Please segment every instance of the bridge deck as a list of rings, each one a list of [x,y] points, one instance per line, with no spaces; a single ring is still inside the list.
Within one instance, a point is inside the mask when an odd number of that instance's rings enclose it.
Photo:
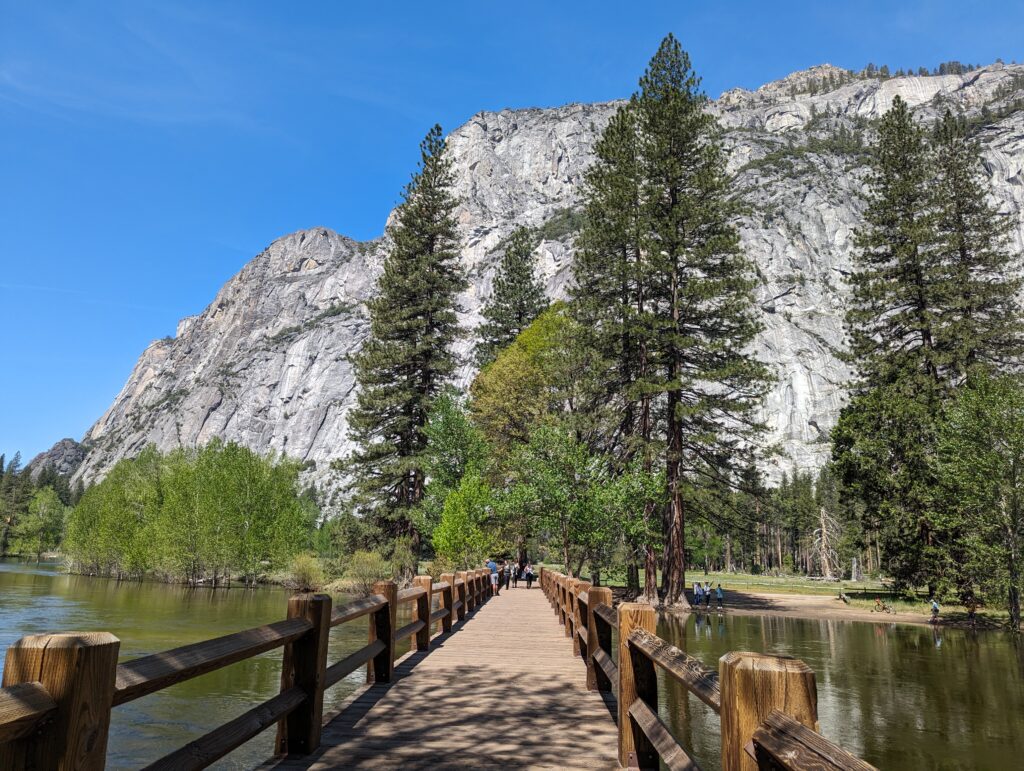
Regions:
[[[617,768],[615,723],[602,695],[586,688],[583,662],[572,658],[572,647],[540,589],[510,589],[493,598],[451,633],[433,638],[429,652],[411,654],[397,664],[393,683],[370,686],[324,726],[321,749],[309,757],[284,759],[271,766],[278,769],[385,768],[420,769],[490,768],[498,765],[516,768],[602,769]]]

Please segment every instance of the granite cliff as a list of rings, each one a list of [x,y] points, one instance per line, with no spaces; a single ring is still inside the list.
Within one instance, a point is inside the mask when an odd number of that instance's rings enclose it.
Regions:
[[[962,75],[862,78],[825,64],[751,91],[734,88],[710,105],[722,123],[731,172],[749,207],[740,225],[743,242],[759,273],[757,296],[766,326],[757,343],[758,354],[777,368],[779,381],[764,407],[781,454],[769,471],[816,468],[828,457],[827,436],[843,403],[847,370],[836,355],[842,345],[842,320],[854,231],[860,215],[865,142],[870,140],[873,124],[899,94],[926,123],[950,109],[969,118],[984,148],[985,168],[1000,208],[1017,219],[1014,248],[1021,253],[1024,225],[1024,66],[995,64]],[[267,247],[226,284],[201,314],[181,320],[176,336],[151,343],[113,403],[82,439],[88,451],[74,478],[95,481],[118,460],[153,442],[161,449],[202,444],[216,436],[262,451],[276,450],[307,462],[312,479],[327,481],[330,462],[350,450],[345,415],[353,403],[355,384],[349,359],[368,332],[364,301],[373,292],[385,246],[382,239],[357,243],[324,227],[287,234]],[[464,259],[472,283],[462,299],[466,328],[477,324],[503,241],[518,224],[537,226],[541,232],[540,261],[551,297],[563,296],[569,279],[581,183],[596,141],[618,103],[479,113],[449,136],[456,169]],[[464,383],[473,375],[468,365],[459,374]]]

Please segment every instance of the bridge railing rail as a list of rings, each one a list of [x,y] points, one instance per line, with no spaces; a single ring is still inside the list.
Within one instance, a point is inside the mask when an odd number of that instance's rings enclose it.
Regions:
[[[699,769],[699,765],[683,748],[658,714],[658,675],[669,678],[694,695],[721,718],[721,758],[723,771],[806,771],[871,771],[874,767],[818,734],[816,675],[804,662],[790,657],[731,651],[720,658],[718,672],[656,635],[656,611],[648,604],[624,603],[614,609],[611,591],[542,567],[540,584],[576,653],[586,665],[589,689],[611,693],[616,701],[620,766],[658,769],[662,762],[669,770]]]
[[[391,682],[397,643],[412,636],[414,651],[428,651],[435,626],[446,633],[491,596],[487,569],[444,574],[436,584],[430,576],[416,576],[412,586],[401,591],[393,580],[374,583],[372,595],[334,607],[327,594],[301,594],[290,597],[285,620],[119,663],[120,640],[108,633],[63,633],[22,637],[7,649],[0,692],[0,768],[13,770],[35,768],[98,771],[104,767],[112,708],[257,655],[283,647],[280,692],[146,767],[150,769],[200,769],[208,766],[276,723],[276,750],[284,755],[306,755],[320,745],[325,690],[366,664],[368,682]],[[331,628],[368,617],[368,644],[328,666],[328,645]],[[412,603],[412,622],[396,629],[398,607]]]

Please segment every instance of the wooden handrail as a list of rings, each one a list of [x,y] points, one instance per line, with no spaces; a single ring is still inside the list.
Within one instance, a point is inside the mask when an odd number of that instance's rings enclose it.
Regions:
[[[721,693],[718,674],[675,646],[643,630],[635,630],[630,634],[629,643],[636,647],[674,679],[710,707],[718,714],[721,710]]]
[[[27,682],[0,689],[0,744],[12,741],[35,731],[56,711],[57,705],[40,682]]]
[[[16,770],[38,767],[103,768],[111,708],[282,646],[284,648],[280,693],[150,765],[150,769],[197,769],[206,767],[274,724],[278,725],[277,749],[284,754],[307,754],[319,746],[324,691],[366,664],[369,681],[389,682],[394,667],[396,642],[416,635],[416,650],[428,650],[433,625],[439,623],[444,633],[490,598],[489,577],[484,569],[445,575],[435,585],[429,576],[418,576],[415,586],[399,591],[393,580],[376,583],[372,594],[332,609],[329,595],[298,595],[289,599],[288,619],[116,664],[119,641],[107,633],[75,633],[24,637],[8,649],[0,697],[0,768]],[[329,629],[368,616],[369,639],[366,645],[330,666],[326,664]],[[400,629],[394,628],[398,604],[415,601],[414,620]],[[440,608],[431,611],[431,597],[440,594]]]
[[[387,599],[380,595],[375,594],[368,597],[352,601],[332,610],[331,621],[332,627],[363,617],[383,608],[387,603]]]
[[[299,637],[312,628],[312,624],[304,619],[290,619],[139,658],[118,665],[116,673],[113,706],[117,706],[176,684],[284,645]]]
[[[775,709],[756,730],[746,751],[758,764],[759,768],[778,769],[785,771],[802,771],[809,768],[818,771],[877,771],[875,767],[848,752],[781,711]]]
[[[872,771],[873,767],[817,733],[817,703],[814,673],[800,661],[787,657],[735,652],[722,656],[718,673],[656,635],[651,605],[621,604],[617,612],[611,608],[611,594],[542,567],[540,584],[558,619],[588,665],[588,688],[612,692],[619,704],[619,734],[620,764],[656,768],[659,762],[671,769],[699,769],[695,761],[686,753],[657,714],[657,670],[663,672],[718,713],[722,721],[722,766],[725,771],[738,771],[754,761],[760,769],[844,771]],[[619,630],[618,657],[612,649],[611,629]]]

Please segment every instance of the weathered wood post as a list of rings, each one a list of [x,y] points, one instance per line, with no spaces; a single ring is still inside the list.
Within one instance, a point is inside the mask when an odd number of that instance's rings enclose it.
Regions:
[[[720,658],[722,771],[757,771],[759,764],[744,751],[754,731],[774,709],[778,709],[813,730],[818,731],[816,683],[815,674],[804,662],[793,658],[745,652],[729,652]]]
[[[604,587],[591,587],[588,592],[587,613],[587,685],[588,689],[606,692],[611,690],[611,682],[603,668],[595,664],[594,658],[598,650],[603,650],[610,655],[611,651],[611,629],[595,615],[596,607],[603,605],[612,607],[612,593],[610,588]]]
[[[576,580],[567,577],[563,579],[562,595],[563,597],[563,617],[564,633],[566,637],[572,638],[573,634],[572,626],[573,622],[572,610],[573,606],[573,602],[572,587]]]
[[[316,750],[320,743],[323,714],[323,697],[325,686],[327,653],[332,603],[331,596],[324,594],[300,594],[289,598],[287,617],[307,619],[313,627],[302,636],[286,645],[283,654],[281,677],[281,692],[293,686],[301,687],[306,695],[305,701],[278,724],[277,745],[278,753],[304,755]]]
[[[398,586],[393,580],[375,582],[372,593],[382,595],[387,601],[386,606],[373,613],[369,625],[369,641],[381,640],[386,648],[371,661],[367,668],[367,682],[387,683],[391,681],[394,667],[394,632],[396,628]]]
[[[455,573],[445,573],[441,575],[441,581],[448,583],[448,588],[441,591],[440,607],[448,610],[447,615],[443,616],[441,620],[442,626],[442,631],[446,633],[451,631],[455,614],[454,604],[456,599],[455,584]]]
[[[461,581],[461,585],[457,586],[457,599],[462,602],[457,612],[458,620],[460,621],[464,620],[469,609],[470,601],[468,587],[468,571],[460,571],[456,573],[456,581]]]
[[[573,614],[573,654],[583,657],[586,663],[587,658],[586,641],[581,639],[580,629],[585,626],[587,610],[585,606],[581,606],[580,595],[588,591],[591,583],[585,581],[577,580],[573,582],[572,610]]]
[[[423,621],[424,625],[415,635],[415,651],[425,651],[429,650],[431,631],[431,624],[430,620],[432,600],[432,576],[426,576],[416,576],[413,580],[413,585],[425,589],[424,595],[417,598],[415,602],[414,614],[416,620]]]
[[[641,699],[657,711],[657,681],[653,663],[644,655],[629,645],[629,636],[634,630],[641,629],[652,634],[656,634],[656,616],[654,608],[650,604],[634,603],[623,603],[618,610],[618,665],[619,677],[618,700],[619,760],[621,767],[630,767],[630,753],[636,754],[634,764],[642,768],[659,768],[658,752],[629,714],[630,708],[637,699]]]
[[[7,651],[2,683],[4,687],[36,681],[41,683],[58,708],[51,721],[39,731],[0,745],[0,769],[55,769],[61,771],[102,771],[105,765],[107,741],[120,641],[109,633],[72,633],[26,636],[15,642]]]

